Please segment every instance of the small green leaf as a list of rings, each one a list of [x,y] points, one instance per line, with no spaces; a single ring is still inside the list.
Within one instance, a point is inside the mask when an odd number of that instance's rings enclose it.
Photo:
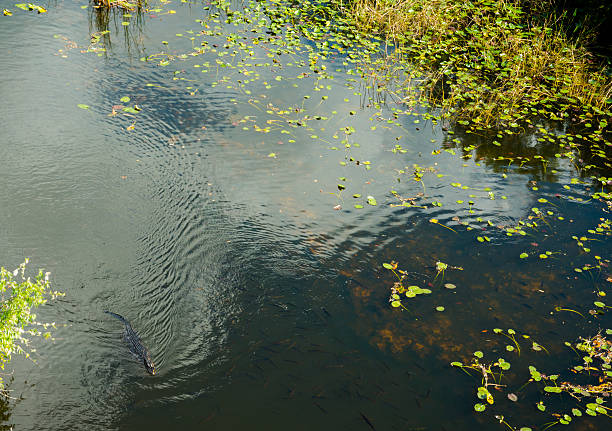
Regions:
[[[126,103],[130,102],[130,97],[126,96],[122,97],[120,100],[121,102]]]
[[[90,109],[90,106],[89,106],[85,104],[77,104],[78,107],[82,109]]]
[[[474,410],[478,412],[482,412],[486,409],[486,405],[481,403],[478,403],[474,405]]]

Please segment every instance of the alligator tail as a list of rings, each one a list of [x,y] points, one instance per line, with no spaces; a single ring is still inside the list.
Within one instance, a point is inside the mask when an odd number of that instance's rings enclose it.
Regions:
[[[128,323],[126,319],[122,316],[113,312],[107,311],[103,311],[106,313],[118,319],[124,323]]]

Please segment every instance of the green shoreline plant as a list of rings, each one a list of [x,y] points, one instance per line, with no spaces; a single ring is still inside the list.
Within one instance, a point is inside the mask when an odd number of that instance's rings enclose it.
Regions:
[[[11,360],[13,353],[22,354],[27,358],[31,358],[31,354],[34,350],[29,347],[30,340],[28,336],[41,336],[46,339],[51,337],[50,332],[46,331],[53,323],[49,324],[37,322],[36,317],[32,310],[46,303],[48,299],[53,299],[62,294],[51,289],[49,282],[49,272],[44,273],[41,269],[34,279],[25,276],[28,259],[26,259],[18,268],[11,272],[2,267],[0,271],[0,369],[4,370],[6,365]],[[0,393],[5,391],[4,382],[0,373]],[[43,333],[39,328],[43,329]]]
[[[579,111],[608,117],[612,93],[612,80],[597,65],[581,39],[573,41],[566,37],[552,11],[552,1],[547,19],[538,18],[519,0],[404,0],[396,1],[354,0],[342,8],[362,30],[383,34],[397,45],[397,55],[406,56],[426,75],[426,89],[433,100],[442,105],[456,120],[465,120],[484,126],[499,122],[508,124],[535,116],[545,116],[555,120],[569,118]]]

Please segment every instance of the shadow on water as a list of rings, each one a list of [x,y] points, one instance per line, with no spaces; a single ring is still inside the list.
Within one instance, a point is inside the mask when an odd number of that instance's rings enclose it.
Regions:
[[[0,431],[8,431],[13,430],[14,425],[10,423],[11,417],[11,409],[12,411],[11,400],[4,394],[0,394]],[[9,386],[9,383],[5,382],[5,385]]]
[[[555,182],[559,181],[559,172],[575,169],[579,172],[581,177],[592,176],[609,176],[612,172],[611,168],[602,162],[602,157],[599,151],[593,150],[589,141],[582,141],[577,156],[575,156],[576,151],[570,147],[570,141],[565,140],[565,134],[580,135],[586,129],[566,124],[544,122],[536,126],[531,125],[520,135],[509,136],[502,130],[488,133],[484,131],[482,136],[475,136],[467,133],[457,124],[453,129],[453,135],[445,135],[444,147],[460,150],[464,159],[472,159],[478,162],[482,161],[496,172],[507,172],[511,169],[517,173],[529,175],[534,181],[540,181]],[[469,142],[470,146],[466,151],[466,145],[455,142],[457,138]],[[541,133],[538,129],[546,132]]]

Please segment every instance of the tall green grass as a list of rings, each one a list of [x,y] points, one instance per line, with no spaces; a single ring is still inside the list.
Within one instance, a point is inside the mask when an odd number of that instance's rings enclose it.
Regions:
[[[426,78],[430,97],[449,111],[456,119],[466,119],[486,125],[502,121],[506,123],[523,119],[531,114],[552,114],[553,118],[569,117],[574,110],[602,112],[609,108],[612,95],[612,81],[603,72],[586,47],[586,35],[569,39],[563,30],[561,21],[555,17],[552,6],[545,2],[539,4],[537,14],[531,15],[517,0],[354,0],[341,6],[360,29],[385,35],[399,47],[396,55],[406,56]]]

